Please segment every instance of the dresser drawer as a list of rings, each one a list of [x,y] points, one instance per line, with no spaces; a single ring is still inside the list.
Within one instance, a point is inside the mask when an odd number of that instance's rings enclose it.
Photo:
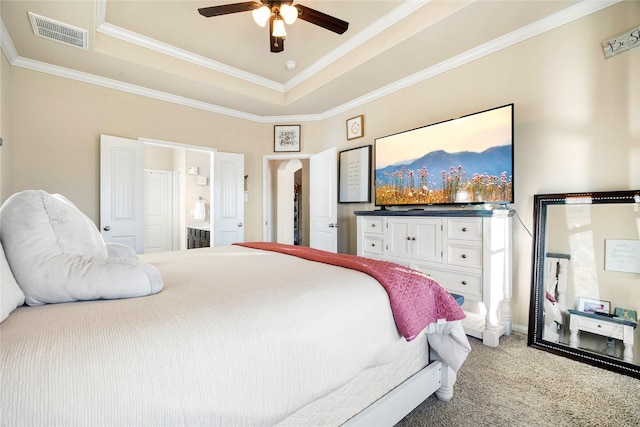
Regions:
[[[482,296],[482,282],[481,275],[476,275],[436,269],[432,269],[420,268],[420,270],[427,274],[439,283],[443,287],[449,291],[455,293],[460,293],[475,300],[481,300]]]
[[[372,234],[384,234],[383,223],[383,218],[368,217],[364,217],[362,222],[364,230],[361,230],[365,233]]]
[[[383,236],[369,235],[363,235],[363,246],[362,250],[365,255],[373,253],[374,254],[383,254],[383,247],[384,241]]]
[[[482,268],[482,246],[470,246],[464,245],[448,244],[446,248],[446,254],[447,264],[454,266],[458,266],[478,269]]]
[[[449,239],[471,241],[482,241],[482,220],[479,218],[450,218],[447,222],[447,238]]]

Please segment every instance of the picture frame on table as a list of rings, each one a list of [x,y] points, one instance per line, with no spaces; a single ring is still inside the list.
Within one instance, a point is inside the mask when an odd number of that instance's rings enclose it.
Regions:
[[[589,313],[602,313],[609,314],[611,309],[611,302],[607,301],[582,297],[581,296],[578,300],[577,310],[582,312]]]
[[[339,190],[338,203],[358,203],[371,202],[371,174],[372,146],[368,145],[341,151],[339,154],[339,169],[338,184]]]
[[[629,320],[635,322],[637,322],[637,312],[634,310],[618,307],[616,307],[614,313],[616,318],[617,317],[622,319]]]
[[[301,140],[300,136],[301,130],[301,125],[274,125],[274,152],[300,152],[301,146]]]
[[[358,116],[354,117],[347,120],[346,123],[347,140],[350,140],[360,138],[364,136],[364,118],[363,114]]]

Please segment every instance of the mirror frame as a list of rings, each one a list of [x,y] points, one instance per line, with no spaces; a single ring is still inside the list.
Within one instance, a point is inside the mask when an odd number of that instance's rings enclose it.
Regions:
[[[545,293],[544,276],[544,262],[547,232],[546,228],[548,207],[552,205],[561,205],[578,204],[582,202],[590,204],[612,204],[635,203],[640,205],[640,190],[630,190],[626,191],[544,194],[534,195],[534,225],[531,296],[529,317],[528,340],[529,346],[596,366],[605,369],[628,375],[640,379],[640,366],[627,362],[595,353],[542,339],[543,325],[544,320],[543,313]],[[634,351],[640,351],[640,343],[636,343]]]

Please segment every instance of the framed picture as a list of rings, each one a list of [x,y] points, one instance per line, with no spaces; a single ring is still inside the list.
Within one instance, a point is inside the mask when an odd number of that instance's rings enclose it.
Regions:
[[[350,140],[362,137],[364,136],[364,115],[360,115],[349,119],[346,122],[347,136],[347,140]]]
[[[614,313],[616,317],[637,322],[637,312],[634,310],[627,309],[619,307],[615,307],[615,313]]]
[[[274,152],[300,152],[300,125],[274,125]]]
[[[339,152],[339,195],[338,199],[339,203],[346,203],[371,202],[371,159],[372,145],[363,146]]]
[[[597,313],[595,312],[610,314],[610,302],[606,301],[580,297],[578,300],[577,310],[587,313]]]

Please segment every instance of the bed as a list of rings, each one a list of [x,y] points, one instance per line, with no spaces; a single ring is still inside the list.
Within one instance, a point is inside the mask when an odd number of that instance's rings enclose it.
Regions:
[[[401,316],[393,306],[393,294],[368,272],[307,259],[263,247],[229,246],[142,255],[136,262],[157,269],[162,281],[161,290],[133,297],[117,297],[18,306],[0,323],[0,416],[2,425],[392,425],[433,392],[444,401],[452,398],[456,372],[470,349],[459,320],[431,322],[418,333],[402,332]],[[0,237],[13,272],[10,244],[3,209]],[[117,256],[107,264],[132,266]],[[443,305],[452,303],[445,296]]]

